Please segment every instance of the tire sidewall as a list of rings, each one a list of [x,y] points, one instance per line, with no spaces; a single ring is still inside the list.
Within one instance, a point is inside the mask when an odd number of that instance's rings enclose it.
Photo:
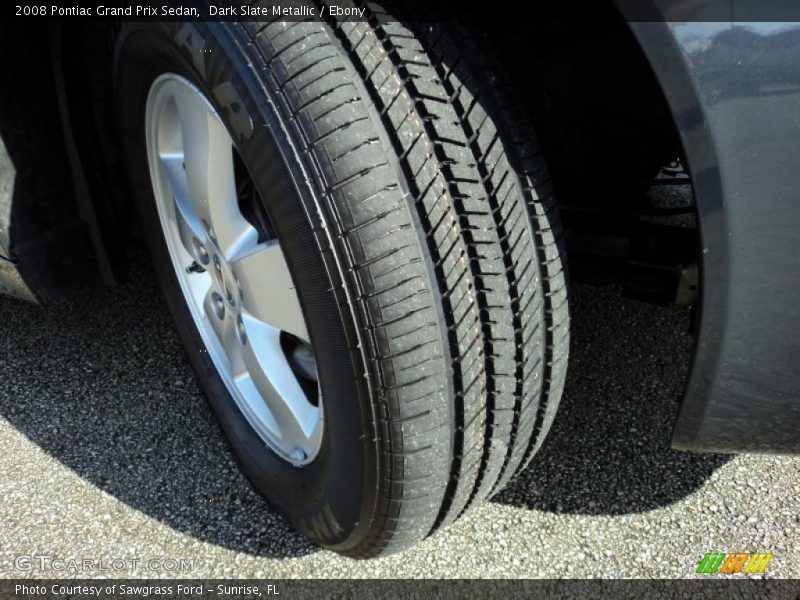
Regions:
[[[372,429],[371,405],[360,376],[359,355],[353,350],[354,326],[335,290],[343,288],[334,279],[336,259],[321,233],[325,229],[314,206],[313,190],[297,181],[303,164],[279,111],[271,100],[269,86],[254,73],[224,24],[139,23],[126,26],[118,33],[115,56],[115,90],[119,127],[131,191],[157,276],[195,372],[243,470],[258,491],[312,539],[327,546],[354,546],[359,523],[368,522],[374,501],[376,449]],[[315,352],[325,414],[322,448],[313,462],[300,469],[283,460],[262,441],[239,410],[213,364],[187,306],[166,245],[154,199],[146,152],[144,118],[146,99],[151,85],[159,75],[170,72],[186,77],[208,97],[229,130],[262,198],[279,238],[303,308]]]

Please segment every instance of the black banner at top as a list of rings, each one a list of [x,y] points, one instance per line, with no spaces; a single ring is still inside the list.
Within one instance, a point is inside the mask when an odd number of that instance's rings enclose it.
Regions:
[[[370,11],[378,8],[391,15],[394,9],[409,0],[388,0],[384,3],[359,0],[258,0],[147,0],[136,2],[125,0],[69,0],[56,2],[52,0],[20,0],[0,7],[0,21],[44,20],[65,22],[95,20],[188,21],[294,21],[312,19],[356,21],[369,19]],[[485,0],[474,2],[438,0],[435,13],[438,21],[492,22],[497,23],[541,20],[590,21],[600,22],[621,16],[628,21],[668,21],[735,22],[758,21],[781,22],[800,21],[800,1],[794,0],[603,0],[599,1],[573,0],[508,0],[497,2]]]

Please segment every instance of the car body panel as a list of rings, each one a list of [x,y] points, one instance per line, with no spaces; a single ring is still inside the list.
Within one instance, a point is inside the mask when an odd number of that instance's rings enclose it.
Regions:
[[[800,64],[800,23],[632,22],[631,26],[652,65],[672,109],[694,182],[701,239],[702,298],[694,362],[672,441],[677,449],[726,452],[755,451],[800,452],[800,253]]]

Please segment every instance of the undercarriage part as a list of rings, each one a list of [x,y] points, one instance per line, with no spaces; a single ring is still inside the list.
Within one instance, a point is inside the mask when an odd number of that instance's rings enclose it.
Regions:
[[[571,205],[561,206],[572,280],[596,284],[621,284],[624,296],[661,305],[689,306],[695,304],[698,296],[697,236],[691,182],[679,159],[662,168],[646,195],[636,198],[627,198],[615,209],[586,205]]]

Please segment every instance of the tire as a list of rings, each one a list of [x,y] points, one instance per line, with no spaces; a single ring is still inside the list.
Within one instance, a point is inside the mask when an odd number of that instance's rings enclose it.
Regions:
[[[555,206],[543,161],[524,112],[494,57],[474,49],[487,47],[478,33],[453,26],[409,27],[374,11],[368,23],[258,23],[128,24],[117,33],[115,61],[116,105],[131,187],[159,279],[192,364],[240,464],[255,488],[311,540],[350,557],[370,557],[410,547],[497,491],[528,463],[550,426],[563,388],[568,342],[567,296]],[[254,181],[284,252],[314,348],[325,415],[322,447],[312,462],[299,467],[286,461],[257,435],[224,386],[183,297],[155,210],[143,130],[148,89],[163,73],[176,73],[192,82],[217,109]]]

